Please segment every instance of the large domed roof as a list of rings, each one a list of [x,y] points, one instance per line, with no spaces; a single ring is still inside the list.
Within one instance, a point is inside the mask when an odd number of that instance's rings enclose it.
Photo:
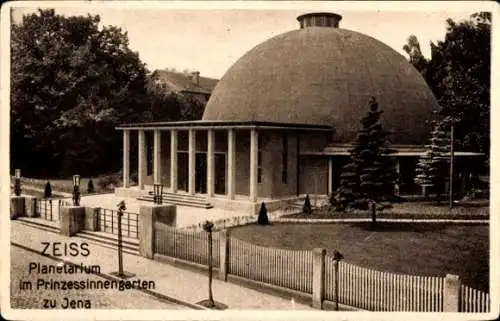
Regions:
[[[393,132],[391,139],[394,144],[420,145],[425,143],[429,130],[426,120],[432,117],[432,112],[438,108],[436,100],[421,75],[402,55],[383,43],[369,36],[345,29],[321,27],[308,27],[276,36],[255,47],[238,60],[224,75],[214,90],[203,115],[203,120],[232,121],[253,121],[329,125],[334,127],[334,140],[339,143],[348,143],[356,137],[360,119],[368,110],[368,101],[371,96],[375,97],[383,111],[382,122],[385,129]]]

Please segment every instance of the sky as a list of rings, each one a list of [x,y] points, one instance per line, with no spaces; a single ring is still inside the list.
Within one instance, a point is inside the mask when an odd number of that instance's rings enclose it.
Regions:
[[[430,41],[442,40],[446,32],[446,19],[451,18],[457,22],[469,17],[474,11],[461,6],[443,11],[443,7],[416,5],[412,6],[407,4],[403,7],[385,6],[370,6],[366,3],[345,8],[343,3],[324,2],[280,4],[267,2],[250,6],[239,3],[226,3],[216,6],[199,3],[189,6],[165,5],[117,5],[121,2],[114,1],[114,6],[106,5],[102,6],[92,2],[82,2],[71,5],[54,2],[42,6],[55,8],[57,13],[65,15],[76,15],[99,14],[102,25],[115,25],[128,32],[131,49],[138,52],[141,59],[151,71],[156,69],[173,68],[180,71],[187,69],[192,71],[199,70],[202,76],[221,78],[230,66],[247,51],[262,42],[276,35],[300,28],[296,19],[300,14],[321,11],[333,12],[342,15],[341,28],[357,31],[373,37],[385,43],[401,53],[408,37],[413,34],[419,39],[424,56],[430,57]],[[13,8],[12,17],[14,23],[21,21],[23,14],[36,12],[37,6]]]

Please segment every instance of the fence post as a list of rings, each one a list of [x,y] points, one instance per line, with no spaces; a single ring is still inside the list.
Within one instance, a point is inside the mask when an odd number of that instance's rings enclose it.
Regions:
[[[13,220],[17,219],[19,217],[25,216],[27,207],[26,203],[26,198],[23,196],[11,196],[10,211],[10,219]]]
[[[82,206],[62,206],[60,214],[60,234],[67,236],[72,236],[77,233],[83,230],[85,223],[85,208]]]
[[[176,227],[176,205],[171,205],[163,204],[161,205],[144,205],[140,206],[138,222],[139,254],[144,257],[152,259],[154,258],[155,248],[155,223],[158,222],[166,225]]]
[[[37,211],[37,203],[38,199],[35,197],[27,197],[26,200],[26,209],[25,216],[30,217],[36,217],[40,216],[38,212]]]
[[[219,278],[224,281],[227,281],[227,277],[229,270],[229,261],[230,257],[229,248],[230,237],[229,234],[229,230],[222,230],[220,233],[219,239],[220,247],[220,259]]]
[[[312,300],[312,306],[315,308],[322,309],[324,294],[325,272],[325,260],[326,250],[322,248],[314,248],[313,251],[313,265]]]
[[[458,275],[447,274],[445,278],[444,287],[443,310],[445,312],[459,312],[460,302],[460,295],[461,281]]]
[[[99,220],[99,207],[85,207],[85,222],[84,229],[92,231],[98,231],[99,229],[98,218]]]

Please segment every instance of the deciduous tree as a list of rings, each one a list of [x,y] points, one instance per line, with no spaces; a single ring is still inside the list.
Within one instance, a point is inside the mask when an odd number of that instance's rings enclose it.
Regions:
[[[437,98],[441,108],[440,112],[442,116],[456,118],[459,114],[463,115],[455,125],[455,143],[461,150],[484,152],[488,155],[490,131],[489,127],[490,107],[491,25],[491,12],[482,12],[471,15],[469,19],[458,23],[451,19],[447,19],[447,28],[444,40],[431,44],[431,59],[427,59],[422,55],[418,39],[412,35],[403,49],[408,53],[410,61],[422,74]]]

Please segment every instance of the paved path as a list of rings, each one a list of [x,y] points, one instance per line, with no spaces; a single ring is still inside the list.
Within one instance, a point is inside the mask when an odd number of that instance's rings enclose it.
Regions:
[[[208,278],[203,274],[183,269],[167,264],[124,253],[124,270],[137,274],[133,279],[151,280],[155,282],[154,292],[188,303],[194,304],[206,298],[207,294]],[[299,310],[313,310],[310,306],[297,303],[291,298],[283,298],[267,294],[238,285],[214,279],[213,284],[214,299],[227,305],[229,309]],[[43,250],[42,242],[46,241],[59,242],[75,242],[80,243],[86,240],[78,237],[69,238],[58,234],[40,230],[15,221],[11,221],[11,242],[39,251]],[[89,265],[99,264],[101,268],[101,273],[108,274],[117,270],[117,254],[115,250],[92,244],[89,244],[90,255],[86,257],[79,256],[75,257],[66,256],[60,258],[73,263]]]
[[[198,224],[208,220],[228,219],[234,217],[245,215],[245,213],[234,211],[226,210],[219,208],[215,208],[206,209],[191,207],[177,205],[177,217],[176,221],[177,227],[184,227]],[[140,205],[151,205],[151,202],[138,200],[136,198],[126,197],[119,197],[112,193],[100,194],[84,196],[81,199],[81,205],[86,206],[100,207],[108,209],[117,209],[117,204],[124,199],[127,208],[126,211],[133,213],[139,213]]]
[[[86,303],[88,301],[92,308],[112,308],[129,309],[133,308],[152,309],[186,309],[186,307],[166,301],[161,301],[155,297],[146,294],[136,290],[129,290],[121,291],[114,289],[88,290],[50,290],[43,287],[37,288],[37,282],[38,278],[47,280],[53,278],[57,278],[57,280],[74,281],[86,281],[87,279],[93,281],[106,280],[96,275],[81,274],[71,275],[42,275],[32,270],[30,274],[29,266],[30,262],[46,265],[56,265],[58,262],[52,259],[34,252],[15,246],[11,246],[11,307],[17,309],[39,309],[44,308],[44,300],[49,300],[59,309],[66,306],[66,297],[70,300],[81,300]],[[24,282],[29,281],[33,286],[31,290],[20,288],[20,281]]]

